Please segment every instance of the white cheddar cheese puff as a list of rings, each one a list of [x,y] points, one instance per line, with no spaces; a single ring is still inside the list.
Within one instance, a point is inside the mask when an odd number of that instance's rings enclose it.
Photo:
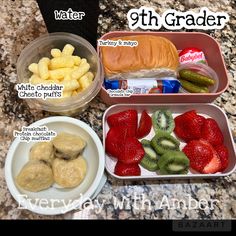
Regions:
[[[70,75],[68,74],[64,77],[63,81],[71,81],[72,80]]]
[[[37,74],[38,75],[39,74],[38,65],[37,63],[33,63],[28,66],[29,72],[30,70],[33,74]]]
[[[61,57],[62,53],[60,49],[55,48],[51,50],[51,54],[53,58],[56,58]]]
[[[61,68],[59,69],[51,70],[49,71],[50,77],[50,79],[57,80],[63,79],[66,75],[70,74],[73,70],[72,68]]]
[[[86,73],[85,75],[78,79],[79,83],[83,90],[84,90],[90,86],[92,82],[93,81],[90,81]]]
[[[85,74],[89,80],[91,82],[92,82],[94,78],[94,74],[93,73],[89,71],[90,72],[88,72]]]
[[[47,57],[43,57],[41,60],[44,62],[49,66],[50,64],[50,59]]]
[[[72,91],[63,91],[63,98],[71,97],[72,95]]]
[[[76,66],[80,65],[81,61],[81,58],[78,56],[72,56],[72,57],[74,61],[74,65]]]
[[[39,76],[34,74],[34,75],[31,76],[29,80],[29,84],[30,83],[34,85],[42,83],[42,81],[45,81],[39,77]]]
[[[89,71],[90,67],[91,66],[87,63],[80,65],[78,69],[74,70],[73,71],[71,74],[72,79],[78,79],[84,75],[85,73]]]
[[[63,49],[62,52],[63,55],[71,56],[73,53],[75,48],[70,44],[66,44]]]
[[[82,57],[80,64],[81,65],[82,65],[87,63],[87,59],[83,58]]]
[[[45,80],[49,78],[49,75],[48,66],[50,62],[50,59],[46,58],[42,58],[39,62],[38,65],[38,69],[40,78],[44,79]]]
[[[63,57],[59,57],[51,59],[50,68],[50,69],[54,70],[55,69],[64,68],[68,68],[68,67],[70,68],[74,66],[74,60],[72,56],[61,56]]]
[[[30,79],[29,78],[29,83],[34,84],[32,85],[42,84],[59,83],[59,81],[57,80],[49,80],[51,79],[45,80],[41,79],[40,77],[36,75],[32,75]]]
[[[74,79],[73,79],[69,81],[64,81],[64,80],[61,82],[59,83],[64,86],[64,90],[62,91],[71,91],[75,90],[80,87],[80,85],[78,81]]]

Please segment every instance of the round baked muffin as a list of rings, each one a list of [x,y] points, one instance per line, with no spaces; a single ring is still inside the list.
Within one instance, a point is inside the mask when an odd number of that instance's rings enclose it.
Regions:
[[[59,158],[68,159],[74,159],[78,157],[86,146],[86,142],[80,137],[79,136],[63,132],[59,134],[52,140],[53,145],[55,148],[55,156]]]
[[[54,183],[52,169],[46,164],[44,162],[37,160],[31,160],[22,168],[20,172],[16,178],[16,183],[22,188],[28,191],[35,192],[37,192],[48,188]]]
[[[83,180],[86,174],[87,168],[87,164],[83,157],[81,156],[77,158],[72,160],[66,160],[58,158],[56,158],[53,162],[52,166],[54,179],[56,183],[62,187],[67,188],[72,188],[78,186]]]
[[[32,160],[39,160],[44,161],[49,164],[51,165],[54,158],[54,148],[52,142],[39,142],[32,146],[32,147],[30,151],[29,159]]]

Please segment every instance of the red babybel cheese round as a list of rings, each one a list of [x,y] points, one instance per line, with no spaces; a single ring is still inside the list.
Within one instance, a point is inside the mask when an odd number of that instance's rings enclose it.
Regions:
[[[180,64],[191,63],[202,63],[207,64],[205,56],[202,50],[193,47],[189,47],[182,50],[179,54],[179,58]]]

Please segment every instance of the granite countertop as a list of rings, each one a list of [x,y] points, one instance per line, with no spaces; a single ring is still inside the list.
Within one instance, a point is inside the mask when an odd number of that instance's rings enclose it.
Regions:
[[[229,219],[236,218],[236,173],[227,177],[214,179],[183,180],[141,181],[132,182],[128,181],[118,181],[109,177],[104,187],[95,201],[105,204],[99,213],[92,209],[86,209],[76,214],[75,218],[108,219],[212,219]],[[0,23],[0,54],[1,58],[0,65],[1,72],[0,81],[0,219],[9,219],[72,218],[71,213],[54,217],[37,215],[25,210],[18,209],[18,204],[11,196],[6,186],[4,175],[4,165],[7,152],[13,138],[12,131],[49,115],[45,112],[37,112],[31,113],[25,102],[19,99],[14,88],[16,81],[16,61],[23,48],[32,40],[46,32],[46,28],[36,2],[32,0],[23,0],[13,1],[7,0],[1,2],[0,9],[1,14]],[[213,11],[226,11],[230,16],[230,21],[223,30],[206,31],[220,43],[228,71],[230,83],[229,89],[214,102],[224,110],[229,119],[234,138],[236,137],[236,61],[235,35],[236,11],[233,0],[211,0],[207,1],[199,0],[172,1],[144,0],[139,1],[123,0],[122,4],[117,0],[101,0],[98,32],[99,36],[109,31],[115,30],[128,29],[126,14],[130,8],[144,6],[153,6],[157,12],[161,13],[170,8],[183,11],[190,9],[197,10],[204,5]],[[107,107],[97,97],[85,112],[77,117],[77,118],[90,124],[97,133],[102,137],[102,115]],[[185,209],[181,205],[180,209],[171,209],[174,199],[191,201],[205,199],[209,202],[215,200],[212,209],[206,207],[202,205],[202,209]],[[139,210],[135,205],[135,195],[142,195],[143,199],[150,200],[151,204],[150,209],[147,201]],[[128,203],[125,209],[115,209],[114,198],[122,200],[123,195]],[[160,208],[160,201],[166,198],[170,201],[170,208],[166,205]],[[137,204],[143,203],[139,200]]]

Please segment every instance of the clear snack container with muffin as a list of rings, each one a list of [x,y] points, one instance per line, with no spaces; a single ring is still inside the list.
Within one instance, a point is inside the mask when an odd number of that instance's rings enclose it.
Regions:
[[[115,32],[110,32],[102,36],[101,39],[104,40],[120,37],[138,35],[145,35],[160,36],[168,39],[174,44],[178,51],[191,47],[195,47],[200,49],[204,52],[208,65],[217,75],[219,79],[217,89],[216,87],[208,93],[167,93],[145,94],[133,94],[128,97],[111,97],[103,85],[100,93],[101,97],[105,103],[109,104],[128,103],[128,104],[135,103],[140,103],[138,104],[147,103],[181,103],[185,102],[190,103],[211,103],[227,89],[229,82],[224,62],[220,48],[218,43],[210,36],[204,33],[196,32],[139,32],[117,31],[113,31]],[[99,45],[97,49],[98,51],[101,57],[102,57]]]
[[[90,71],[94,74],[94,78],[92,84],[87,88],[83,91],[79,93],[75,96],[65,98],[55,99],[26,99],[27,102],[31,109],[43,110],[48,111],[52,113],[66,115],[73,115],[79,113],[83,111],[87,108],[90,101],[97,95],[100,90],[102,85],[103,71],[98,55],[96,51],[90,43],[86,40],[74,34],[61,32],[44,35],[36,39],[24,48],[19,57],[17,63],[17,83],[28,83],[32,73],[28,70],[28,66],[32,63],[38,62],[41,58],[46,57],[51,57],[50,53],[51,49],[56,48],[62,49],[66,44],[72,44],[75,48],[74,55],[78,55],[82,58],[86,58],[90,66]]]

